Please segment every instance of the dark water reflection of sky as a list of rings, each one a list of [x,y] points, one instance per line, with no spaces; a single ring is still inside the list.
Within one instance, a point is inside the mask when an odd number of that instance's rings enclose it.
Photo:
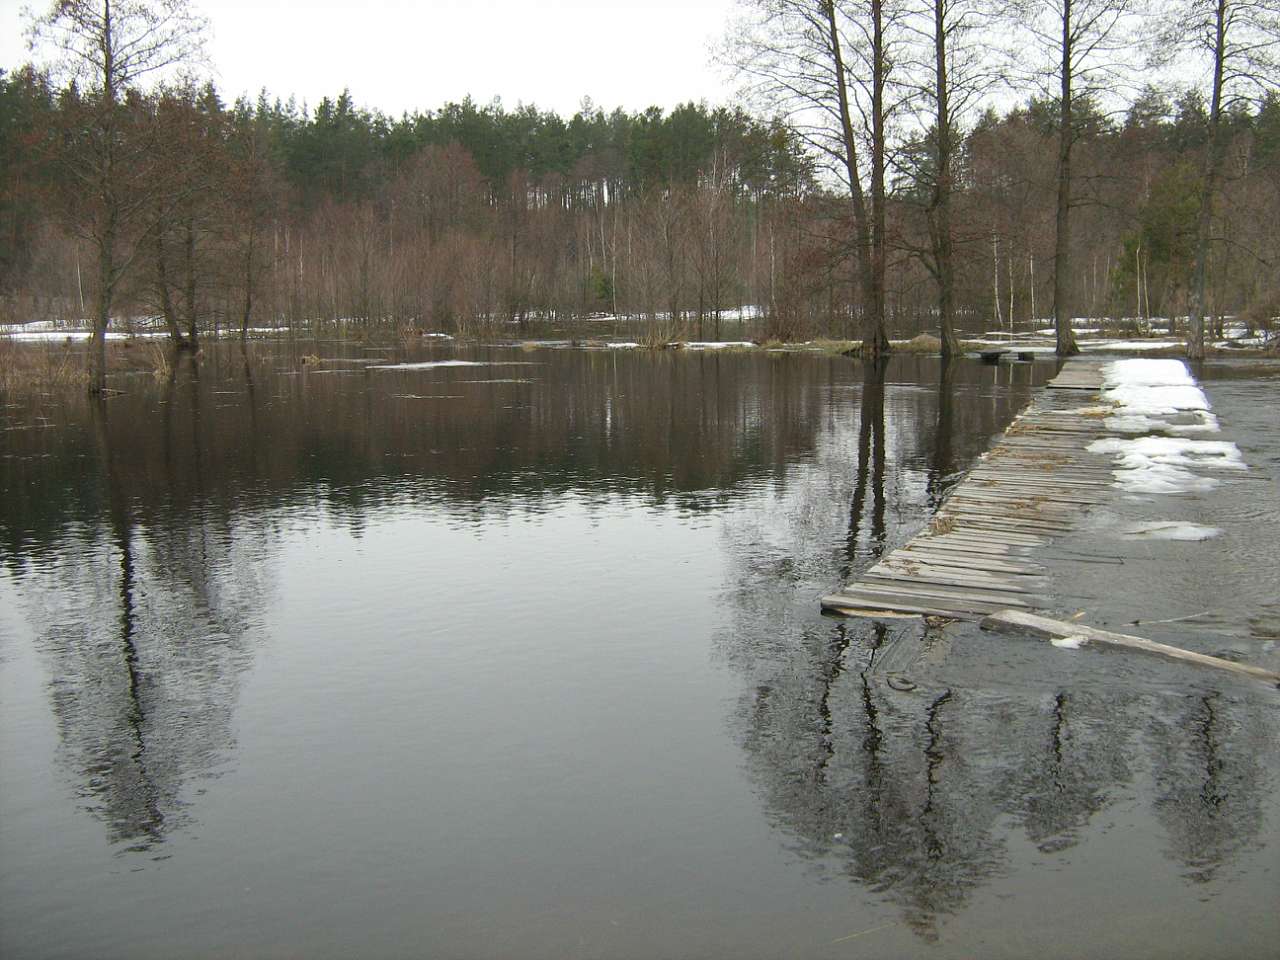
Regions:
[[[896,359],[882,377],[842,358],[486,348],[395,359],[465,359],[480,364],[379,372],[364,352],[332,344],[319,367],[300,361],[315,345],[218,350],[166,380],[138,373],[101,416],[77,395],[5,397],[0,437],[0,949],[5,956],[774,957],[1273,956],[1277,935],[1277,702],[1270,692],[1177,669],[986,635],[962,624],[940,630],[821,617],[816,598],[906,538],[1053,369]],[[1258,410],[1277,385],[1265,370],[1207,370],[1209,398],[1257,476],[1215,498],[1170,506],[1225,530],[1218,542],[1154,546],[1109,579],[1075,584],[1107,623],[1196,606],[1208,593],[1232,598],[1203,628],[1171,627],[1178,641],[1264,663],[1275,656],[1274,572],[1266,526],[1277,519],[1277,440]],[[916,688],[896,691],[884,676],[906,664]],[[1186,575],[1201,548],[1221,570]]]

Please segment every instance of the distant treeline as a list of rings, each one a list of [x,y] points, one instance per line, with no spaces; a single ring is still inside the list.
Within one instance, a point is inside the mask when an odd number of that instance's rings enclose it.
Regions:
[[[395,119],[354,104],[347,93],[309,109],[262,96],[225,105],[212,85],[178,85],[147,93],[129,89],[98,153],[113,156],[111,237],[124,266],[114,314],[162,316],[176,339],[190,341],[212,326],[361,324],[412,330],[479,332],[509,323],[607,313],[644,318],[659,337],[684,330],[714,336],[724,310],[757,304],[768,336],[856,335],[859,307],[847,208],[785,123],[700,104],[632,113],[584,107],[569,119],[535,109],[465,101]],[[1203,99],[1193,91],[1174,102],[1149,89],[1121,115],[1104,114],[1086,99],[1077,109],[1079,189],[1073,283],[1081,314],[1137,318],[1185,313],[1208,119]],[[104,135],[92,97],[26,68],[0,77],[0,321],[81,317],[93,314],[94,250],[103,221],[82,209],[101,195],[82,140]],[[989,110],[967,131],[955,170],[956,300],[960,326],[972,332],[1048,314],[1051,308],[1057,110],[1051,102],[1033,100],[1003,115]],[[1280,311],[1280,97],[1229,114],[1227,157],[1209,283],[1211,312],[1263,319]],[[887,314],[891,335],[910,336],[934,326],[936,290],[927,271],[929,143],[902,144],[891,165]]]

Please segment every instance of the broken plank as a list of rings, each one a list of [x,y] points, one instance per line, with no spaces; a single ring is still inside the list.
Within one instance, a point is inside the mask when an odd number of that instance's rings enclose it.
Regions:
[[[1063,638],[1082,635],[1090,642],[1112,647],[1139,651],[1247,676],[1280,686],[1280,674],[1263,668],[1191,651],[1139,637],[1102,630],[1085,624],[1062,622],[1023,611],[1010,609],[990,615],[980,623],[983,628],[1004,631],[1023,631],[1047,638]]]

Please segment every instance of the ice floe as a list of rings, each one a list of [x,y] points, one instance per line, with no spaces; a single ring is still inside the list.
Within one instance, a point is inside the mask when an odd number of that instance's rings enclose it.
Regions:
[[[1134,438],[1106,438],[1094,441],[1087,448],[1091,453],[1112,453],[1116,467],[1113,472],[1117,485],[1128,492],[1153,494],[1207,491],[1219,485],[1219,479],[1194,472],[1191,468],[1245,470],[1246,466],[1236,445],[1226,441],[1209,441],[1175,437],[1143,436]]]
[[[1079,634],[1074,634],[1063,637],[1056,637],[1049,639],[1052,645],[1059,648],[1070,649],[1078,649],[1085,645],[1088,641],[1087,635]]]
[[[1183,541],[1201,541],[1213,538],[1221,534],[1221,530],[1215,527],[1180,521],[1149,521],[1129,525],[1121,529],[1120,534],[1127,539]]]

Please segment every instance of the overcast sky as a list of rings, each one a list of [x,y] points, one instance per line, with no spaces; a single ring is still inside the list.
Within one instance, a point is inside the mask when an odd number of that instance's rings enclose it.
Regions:
[[[285,99],[290,93],[313,104],[348,87],[357,103],[395,115],[407,110],[432,108],[468,95],[483,103],[498,95],[509,108],[523,102],[570,115],[587,95],[599,107],[637,110],[654,104],[667,108],[692,99],[718,104],[732,100],[732,82],[710,63],[709,49],[723,34],[735,0],[366,0],[356,3],[333,0],[192,0],[212,24],[210,51],[218,87],[228,101],[244,91],[254,95],[263,87]],[[31,58],[25,47],[22,8],[46,9],[49,0],[0,0],[0,67],[13,68]]]

